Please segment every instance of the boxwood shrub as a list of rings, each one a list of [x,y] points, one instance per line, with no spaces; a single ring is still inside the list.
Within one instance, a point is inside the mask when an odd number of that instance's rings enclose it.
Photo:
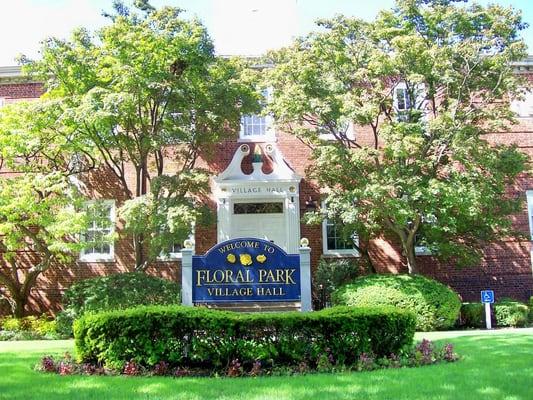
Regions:
[[[460,321],[459,326],[467,328],[481,328],[485,327],[485,315],[484,304],[480,303],[464,303],[461,305],[460,316]]]
[[[529,313],[529,308],[524,304],[520,302],[509,299],[503,299],[498,302],[494,304],[494,314],[496,321],[497,326],[501,326],[522,327],[526,325],[528,321]]]
[[[415,319],[413,313],[392,307],[365,308],[337,307],[316,312],[254,313],[247,314],[193,307],[171,306],[147,306],[124,310],[85,315],[74,323],[76,353],[80,362],[97,362],[111,368],[122,368],[126,362],[133,360],[141,365],[152,366],[162,361],[178,367],[218,369],[227,367],[234,359],[244,364],[259,361],[273,366],[296,365],[304,361],[310,365],[325,354],[331,354],[337,364],[352,365],[363,352],[383,356],[398,352],[412,343],[415,327]]]
[[[370,275],[358,278],[352,283],[346,285],[333,292],[332,299],[334,305],[361,306],[368,306],[391,305],[414,312],[417,320],[416,329],[425,331],[439,329],[449,329],[454,325],[459,316],[461,302],[458,295],[450,288],[436,281],[420,275],[400,275],[384,274],[382,275]]]

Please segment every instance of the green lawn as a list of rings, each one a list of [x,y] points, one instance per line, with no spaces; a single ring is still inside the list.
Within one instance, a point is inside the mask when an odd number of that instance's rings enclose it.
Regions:
[[[104,399],[108,400],[119,399],[244,399],[248,400],[259,399],[387,399],[432,400],[441,399],[528,400],[533,399],[533,336],[529,330],[517,333],[506,332],[499,334],[457,337],[453,333],[448,341],[456,344],[456,349],[464,358],[460,362],[413,369],[387,370],[360,373],[322,374],[292,377],[226,379],[222,378],[162,378],[59,376],[33,372],[33,366],[43,354],[60,354],[67,350],[72,350],[72,341],[0,342],[0,399]],[[417,335],[417,337],[444,338],[447,333]]]

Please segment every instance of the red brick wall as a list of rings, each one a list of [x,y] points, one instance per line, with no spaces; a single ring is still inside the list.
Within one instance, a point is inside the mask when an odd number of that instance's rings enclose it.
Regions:
[[[485,249],[483,262],[479,266],[460,270],[453,265],[439,263],[431,256],[419,256],[418,261],[422,272],[449,285],[459,292],[465,301],[479,301],[479,290],[490,288],[495,290],[497,298],[511,297],[526,301],[533,293],[533,280],[529,241],[523,242],[509,240],[492,244]],[[62,293],[74,282],[81,279],[132,270],[134,265],[133,250],[130,238],[123,236],[121,221],[116,221],[119,238],[115,244],[115,261],[103,263],[74,262],[68,265],[60,265],[46,272],[38,281],[31,294],[31,312],[59,311]],[[277,133],[277,144],[288,163],[298,174],[304,177],[300,185],[300,209],[303,216],[308,198],[320,202],[320,189],[305,177],[309,162],[310,150],[296,138],[283,133]],[[116,199],[117,208],[124,201],[125,195],[115,176],[109,171],[103,169],[84,175],[81,179],[87,186],[87,193],[91,198]],[[393,240],[382,238],[370,242],[369,252],[380,272],[396,273],[405,271],[405,264],[398,245]],[[238,145],[236,138],[204,149],[199,165],[206,167],[215,175],[226,169]],[[511,132],[488,135],[487,139],[493,143],[516,143],[526,154],[533,154],[533,119],[521,119]],[[42,85],[35,83],[0,84],[0,97],[11,99],[37,97],[42,93]],[[312,249],[312,264],[315,269],[322,252],[322,227],[301,224],[301,236],[309,238]],[[198,226],[196,230],[196,253],[202,254],[215,244],[217,238],[216,225],[206,227]],[[180,262],[159,262],[149,268],[151,274],[180,281]],[[533,188],[533,178],[525,174],[509,191],[510,195],[522,196],[525,200],[525,191]],[[528,215],[525,202],[523,211],[512,218],[514,227],[525,233],[529,232]],[[369,131],[356,131],[360,141],[370,140]],[[243,161],[243,170],[251,172],[251,156]],[[133,182],[134,172],[131,167],[128,171],[128,181]],[[216,214],[216,204],[212,198],[207,202]],[[31,255],[23,254],[27,259],[31,264]]]

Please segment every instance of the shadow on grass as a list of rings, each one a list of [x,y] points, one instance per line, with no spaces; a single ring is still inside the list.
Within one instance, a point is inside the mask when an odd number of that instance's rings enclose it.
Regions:
[[[429,399],[454,400],[458,399],[511,400],[528,400],[533,398],[533,335],[514,335],[505,336],[475,336],[455,338],[449,341],[455,344],[457,352],[464,358],[456,363],[417,368],[356,373],[334,374],[321,374],[291,377],[225,379],[221,378],[157,378],[61,376],[36,373],[31,368],[47,350],[40,352],[34,351],[23,353],[0,353],[0,399],[181,399],[296,399],[396,399],[423,400]]]

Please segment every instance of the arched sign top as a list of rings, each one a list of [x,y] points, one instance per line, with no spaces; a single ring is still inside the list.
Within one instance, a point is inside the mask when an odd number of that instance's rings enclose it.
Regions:
[[[192,256],[193,282],[193,302],[264,301],[300,301],[300,254],[288,254],[279,246],[269,241],[257,238],[236,238],[218,244],[213,247],[203,256]]]
[[[267,240],[256,238],[244,237],[246,238],[241,238],[231,239],[217,244],[212,247],[205,253],[204,257],[208,258],[215,252],[216,254],[223,253],[229,251],[238,251],[238,249],[262,249],[271,253],[279,253],[284,256],[288,255],[283,249],[273,242]]]

